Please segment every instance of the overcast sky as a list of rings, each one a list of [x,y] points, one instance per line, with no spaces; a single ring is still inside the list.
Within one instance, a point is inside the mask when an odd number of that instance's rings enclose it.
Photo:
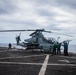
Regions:
[[[21,29],[40,29],[44,28],[45,30],[58,29],[62,29],[59,31],[55,31],[59,33],[68,34],[73,36],[75,37],[71,37],[62,35],[55,34],[43,33],[45,37],[53,37],[57,39],[57,37],[61,37],[60,40],[61,41],[67,40],[68,39],[72,39],[71,44],[76,44],[76,32],[75,34],[76,26],[76,0],[0,0],[0,30]],[[11,42],[11,43],[15,42],[15,36],[19,34],[19,32],[13,32],[15,33],[9,32],[11,33],[0,33],[0,43],[7,43]],[[21,32],[21,37],[22,41],[27,38],[29,38],[29,34],[32,32]]]

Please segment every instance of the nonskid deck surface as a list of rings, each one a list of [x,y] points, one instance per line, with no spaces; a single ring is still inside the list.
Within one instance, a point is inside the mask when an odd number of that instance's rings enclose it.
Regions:
[[[75,54],[74,56],[69,56],[57,55],[53,55],[53,56],[50,54],[46,54],[38,52],[35,51],[35,52],[28,51],[15,49],[9,50],[9,52],[6,48],[6,50],[0,50],[1,51],[0,54],[0,75],[76,75],[76,58]]]

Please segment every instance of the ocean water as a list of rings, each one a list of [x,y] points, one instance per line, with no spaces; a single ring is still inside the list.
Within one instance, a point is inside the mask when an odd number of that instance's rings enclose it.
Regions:
[[[68,45],[68,51],[71,52],[76,53],[76,45]],[[64,49],[63,46],[61,46],[61,50],[63,53]]]
[[[71,52],[75,52],[76,54],[76,45],[69,45],[68,47],[68,51]]]
[[[69,45],[68,47],[68,51],[71,52],[76,53],[76,45]],[[16,44],[12,44],[13,49],[14,48],[25,49],[24,47],[18,46]],[[8,44],[0,44],[0,47],[8,47]],[[62,45],[61,50],[63,53],[63,47]]]

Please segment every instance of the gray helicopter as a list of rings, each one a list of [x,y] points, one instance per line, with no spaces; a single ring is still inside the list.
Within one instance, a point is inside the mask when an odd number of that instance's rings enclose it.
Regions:
[[[46,52],[50,52],[52,50],[53,44],[57,43],[57,41],[53,38],[47,39],[43,36],[42,32],[46,32],[50,33],[50,31],[46,31],[43,29],[39,29],[35,30],[26,30],[29,31],[34,31],[31,35],[30,33],[31,38],[23,40],[25,41],[21,43],[20,42],[21,39],[20,38],[21,33],[20,35],[16,37],[17,45],[19,45],[27,48],[26,49],[26,50],[31,49],[40,49],[42,52],[42,50]]]
[[[39,49],[41,51],[48,52],[52,52],[53,50],[53,46],[57,44],[60,37],[57,38],[57,40],[54,38],[46,39],[43,34],[42,32],[53,33],[55,33],[51,31],[47,31],[44,29],[39,29],[33,30],[30,29],[26,30],[1,30],[0,32],[16,32],[20,31],[18,32],[23,31],[35,31],[29,35],[32,37],[28,39],[23,40],[25,41],[20,43],[21,39],[20,40],[21,32],[17,37],[16,35],[16,39],[17,45],[19,45],[23,47],[26,47],[26,50],[33,49],[34,50],[35,49]],[[56,33],[57,34],[64,35],[72,37],[74,36],[64,34]],[[68,39],[68,41],[69,41],[69,40]]]

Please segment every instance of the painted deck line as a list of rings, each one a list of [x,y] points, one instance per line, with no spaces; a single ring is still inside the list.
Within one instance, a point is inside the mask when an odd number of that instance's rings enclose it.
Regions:
[[[11,57],[4,57],[0,58],[1,59],[9,59],[20,58],[24,58],[36,56],[43,56],[47,54],[43,54],[41,55],[35,55],[23,56]]]
[[[58,57],[62,57],[69,58],[76,59],[76,57],[72,57],[66,56],[60,56]]]
[[[0,64],[5,64],[18,65],[43,65],[43,63],[30,63],[18,62],[0,62]],[[76,64],[59,64],[55,63],[51,63],[46,65],[53,66],[76,66]],[[43,70],[44,70],[44,69],[43,68]]]
[[[47,55],[42,66],[38,75],[45,75],[46,68],[48,63],[49,57],[49,55]]]
[[[71,63],[67,60],[65,59],[63,60],[57,60],[60,62]]]
[[[76,64],[55,64],[57,63],[53,64],[52,63],[47,65],[52,66],[76,66]]]
[[[0,51],[1,52],[7,52],[7,50],[3,50],[5,51]]]
[[[18,62],[0,62],[0,64],[6,64],[17,65],[42,65],[42,63],[30,63]]]
[[[2,51],[0,51],[1,52],[7,52],[16,51],[20,51],[22,50],[14,49],[9,49],[8,51],[8,48]]]

